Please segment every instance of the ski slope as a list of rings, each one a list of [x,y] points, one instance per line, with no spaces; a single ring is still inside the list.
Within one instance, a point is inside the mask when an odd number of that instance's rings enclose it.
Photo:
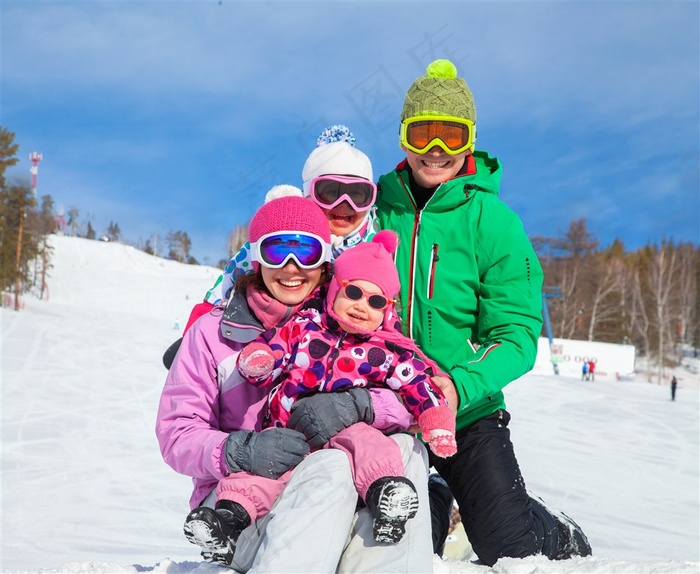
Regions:
[[[160,361],[163,351],[179,336],[193,304],[199,301],[220,272],[213,268],[185,265],[157,258],[121,244],[51,236],[55,248],[47,301],[26,295],[22,312],[2,308],[2,551],[0,569],[4,572],[166,572],[178,574],[232,572],[201,561],[196,548],[186,541],[180,528],[188,510],[190,479],[177,474],[162,462],[154,432],[157,405],[166,372]],[[553,563],[541,557],[501,560],[492,568],[471,563],[469,554],[462,560],[435,558],[435,573],[561,574],[580,573],[692,573],[700,572],[698,375],[681,368],[677,402],[671,402],[668,387],[645,383],[645,376],[623,383],[586,382],[564,377],[527,375],[506,388],[514,444],[529,489],[570,515],[585,529],[595,553],[589,558]]]

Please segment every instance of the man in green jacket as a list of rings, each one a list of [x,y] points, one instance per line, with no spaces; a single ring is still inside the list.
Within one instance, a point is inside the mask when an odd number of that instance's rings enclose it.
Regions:
[[[541,303],[542,269],[518,216],[498,198],[501,167],[498,160],[481,151],[474,151],[476,115],[472,93],[449,60],[438,60],[429,65],[426,76],[417,79],[407,92],[401,116],[400,143],[407,156],[394,171],[379,178],[378,213],[381,228],[398,231],[400,239],[396,258],[401,280],[401,314],[405,330],[448,376],[434,378],[456,410],[458,453],[449,459],[430,459],[453,493],[470,543],[481,561],[491,566],[501,557],[522,557],[541,553],[554,560],[592,553],[584,533],[571,519],[544,506],[541,501],[528,495],[510,440],[503,387],[533,368],[542,324]],[[434,541],[435,550],[442,548],[446,528]]]

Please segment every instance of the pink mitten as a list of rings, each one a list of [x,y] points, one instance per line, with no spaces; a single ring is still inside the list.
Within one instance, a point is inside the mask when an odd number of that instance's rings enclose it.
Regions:
[[[447,458],[457,453],[457,447],[455,436],[456,421],[454,414],[450,408],[446,406],[437,406],[426,410],[419,417],[418,422],[424,437],[429,443],[430,448],[434,454],[442,458]]]
[[[238,368],[243,375],[250,378],[262,378],[267,376],[272,372],[276,358],[279,353],[275,353],[269,346],[263,343],[255,342],[251,342],[240,352],[238,360]]]

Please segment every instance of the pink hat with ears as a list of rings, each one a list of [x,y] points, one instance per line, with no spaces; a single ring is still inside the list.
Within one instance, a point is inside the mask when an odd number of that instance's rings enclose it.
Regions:
[[[398,243],[398,236],[394,231],[385,230],[377,233],[370,242],[363,242],[346,250],[334,261],[335,277],[346,281],[361,280],[368,281],[379,286],[385,296],[392,299],[397,296],[400,290],[400,284],[398,272],[393,259]]]
[[[332,310],[332,303],[335,299],[341,286],[340,281],[349,281],[362,280],[370,282],[378,286],[381,290],[383,295],[390,299],[396,298],[400,290],[400,282],[398,272],[393,259],[398,245],[398,236],[394,231],[385,230],[377,233],[370,242],[363,242],[345,250],[334,260],[334,276],[328,288],[327,301],[327,310],[334,319],[338,320]],[[385,328],[390,319],[396,317],[392,306],[387,306],[385,310]]]

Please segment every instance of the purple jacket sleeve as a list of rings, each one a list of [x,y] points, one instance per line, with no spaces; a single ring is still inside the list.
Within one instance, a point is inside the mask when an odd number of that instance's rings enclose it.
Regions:
[[[403,405],[395,392],[386,388],[378,388],[374,387],[369,389],[371,397],[375,418],[372,426],[385,433],[398,432],[406,430],[411,426],[415,424],[415,420]]]
[[[168,374],[160,400],[156,424],[156,433],[163,458],[167,464],[180,473],[194,478],[219,479],[228,473],[222,454],[223,444],[229,434],[220,430],[219,415],[219,390],[217,378],[216,360],[212,354],[207,339],[209,335],[207,327],[211,321],[203,320],[197,322],[185,333],[182,344]]]

